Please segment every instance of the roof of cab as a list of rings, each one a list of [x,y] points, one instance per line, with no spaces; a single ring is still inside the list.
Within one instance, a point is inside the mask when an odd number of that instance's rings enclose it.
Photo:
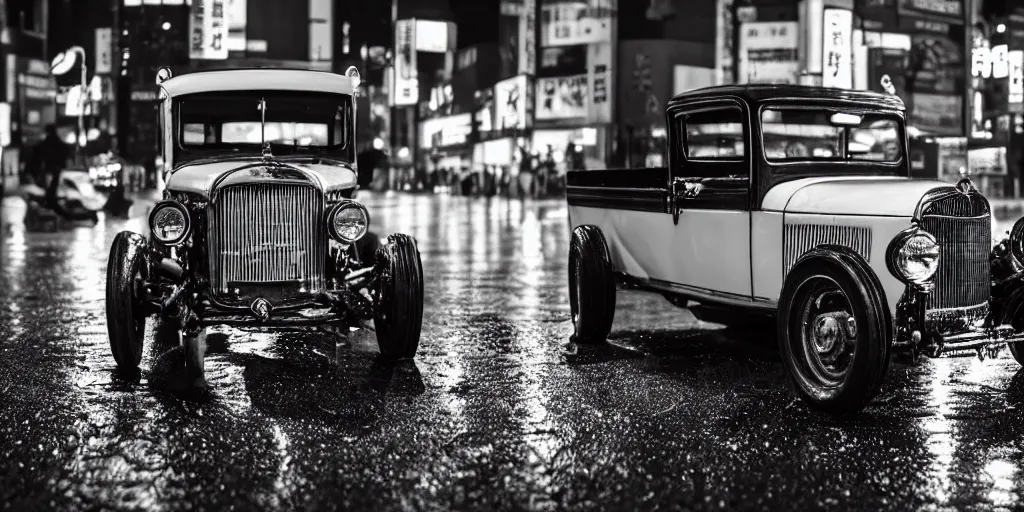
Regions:
[[[799,85],[781,84],[742,84],[740,85],[726,85],[705,87],[684,92],[673,97],[668,106],[672,107],[681,103],[698,99],[708,99],[720,96],[735,96],[751,103],[760,103],[764,101],[786,98],[799,99],[850,101],[860,103],[869,103],[884,108],[904,111],[906,106],[898,96],[869,91]]]
[[[298,69],[260,68],[258,69],[236,69],[201,71],[173,77],[160,84],[169,97],[205,92],[224,91],[262,90],[311,91],[353,95],[354,89],[351,78],[331,72]]]

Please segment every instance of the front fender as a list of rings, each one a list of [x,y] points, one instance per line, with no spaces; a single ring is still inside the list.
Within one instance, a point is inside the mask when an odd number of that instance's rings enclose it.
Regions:
[[[826,244],[818,246],[802,255],[793,265],[794,270],[804,263],[822,259],[826,259],[844,267],[851,275],[855,276],[868,293],[869,296],[874,296],[878,303],[879,308],[884,315],[883,324],[886,328],[886,335],[888,340],[893,340],[894,327],[893,316],[889,308],[885,290],[878,276],[865,259],[852,249],[846,246]]]

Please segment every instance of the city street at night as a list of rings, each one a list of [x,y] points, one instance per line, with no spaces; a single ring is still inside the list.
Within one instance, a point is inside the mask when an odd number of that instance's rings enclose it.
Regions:
[[[111,355],[105,315],[105,272],[112,239],[122,228],[146,233],[146,202],[137,203],[130,220],[109,219],[60,232],[26,232],[21,199],[4,198],[0,263],[0,508],[89,510],[361,509],[369,510],[762,509],[806,510],[1017,509],[1023,485],[1024,374],[1005,350],[995,359],[929,359],[914,367],[894,361],[881,397],[859,414],[839,418],[812,411],[788,388],[772,333],[725,330],[699,321],[656,294],[620,291],[610,344],[596,348],[571,345],[567,269],[569,231],[565,199],[520,200],[361,192],[377,234],[406,233],[416,237],[423,261],[425,307],[420,348],[415,360],[394,365],[380,362],[374,340],[337,343],[323,332],[259,333],[211,328],[206,359],[208,394],[196,395],[180,379],[184,356],[178,346],[157,346],[148,333],[139,379],[122,378]],[[1003,232],[1014,219],[1002,219],[997,227]]]

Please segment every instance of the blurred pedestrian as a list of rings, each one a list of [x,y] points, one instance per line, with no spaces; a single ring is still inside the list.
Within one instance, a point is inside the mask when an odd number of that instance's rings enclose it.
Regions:
[[[50,124],[45,127],[46,136],[34,149],[28,165],[28,173],[40,187],[44,188],[46,192],[45,199],[47,206],[55,210],[60,209],[57,200],[61,173],[68,166],[68,161],[72,156],[69,147],[59,138],[55,125]]]

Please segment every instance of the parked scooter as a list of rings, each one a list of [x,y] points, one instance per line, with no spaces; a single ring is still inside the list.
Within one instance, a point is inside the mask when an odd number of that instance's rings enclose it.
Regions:
[[[45,189],[35,184],[21,186],[21,193],[27,205],[25,221],[26,229],[31,231],[51,229],[56,230],[66,229],[77,222],[91,221],[94,226],[99,222],[98,212],[102,210],[107,201],[106,197],[94,189],[87,173],[66,170],[61,173],[57,194],[57,204],[59,211],[54,210],[47,202]]]

